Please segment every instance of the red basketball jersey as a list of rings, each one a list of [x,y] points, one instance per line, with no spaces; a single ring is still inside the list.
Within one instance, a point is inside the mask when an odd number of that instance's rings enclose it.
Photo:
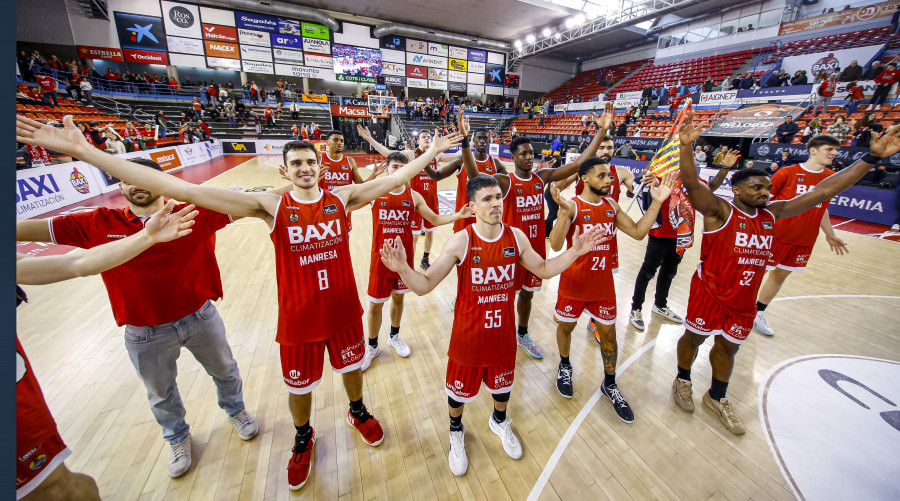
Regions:
[[[611,182],[609,192],[607,196],[618,202],[621,194],[621,180],[619,177],[616,166],[609,164],[610,172],[610,178]],[[576,185],[575,190],[576,196],[581,194],[586,187],[579,176],[576,180]]]
[[[47,438],[57,433],[57,426],[50,412],[32,368],[18,337],[16,337],[16,433],[17,441],[24,447],[31,445],[40,444]],[[17,457],[24,461],[28,459],[25,455],[32,451],[17,449]]]
[[[592,248],[590,252],[579,257],[574,263],[561,274],[559,285],[559,296],[580,301],[615,301],[615,294],[613,274],[617,272],[618,261],[616,215],[616,210],[608,197],[603,197],[598,204],[590,203],[577,196],[574,200],[577,208],[577,214],[572,222],[566,237],[568,246],[571,247],[576,227],[581,235],[598,225],[604,226],[607,232],[600,244]]]
[[[516,289],[516,279],[520,251],[512,227],[503,224],[500,236],[492,241],[484,240],[475,230],[475,225],[464,228],[468,241],[465,254],[457,267],[458,277],[458,291],[448,355],[459,364],[471,366],[489,366],[514,358],[516,350],[516,334],[514,304]]]
[[[383,278],[394,278],[399,277],[398,273],[389,270],[381,261],[380,252],[381,248],[388,242],[399,236],[407,253],[408,265],[413,266],[413,237],[411,229],[414,214],[416,213],[412,193],[409,187],[405,186],[400,194],[389,193],[372,201],[372,214],[373,226],[372,249],[370,268],[369,274]]]
[[[466,192],[468,177],[464,165],[457,173],[456,213],[462,209],[464,205],[468,203]],[[493,157],[492,158],[489,154],[485,160],[480,161],[476,159],[475,162],[478,172],[490,175],[496,174],[497,172]],[[454,222],[453,231],[457,232],[469,225],[476,222],[476,217],[472,217],[460,219]]]
[[[345,208],[342,199],[326,190],[322,190],[318,199],[311,201],[297,201],[290,191],[281,196],[270,237],[275,247],[279,313],[276,341],[282,344],[298,344],[322,340],[357,323],[363,311],[357,294],[349,247]]]
[[[410,183],[413,190],[417,191],[425,197],[436,196],[436,182],[428,176],[428,175],[424,170],[412,178]],[[433,159],[429,164],[433,169],[437,170],[437,160]],[[415,158],[418,158],[423,153],[418,149],[414,150]]]
[[[730,217],[720,229],[703,232],[700,261],[696,272],[702,283],[724,309],[740,316],[755,316],[757,295],[771,250],[774,236],[775,216],[767,209],[758,209],[755,217],[744,213],[732,205]]]
[[[824,169],[820,172],[814,172],[807,170],[801,163],[780,169],[772,176],[772,188],[770,189],[771,201],[792,199],[809,191],[826,178],[835,173],[829,169]],[[821,221],[831,199],[819,204],[813,208],[799,215],[779,221],[775,232],[775,241],[792,245],[805,246],[813,246],[818,235]]]
[[[544,183],[542,179],[531,171],[529,179],[521,179],[514,172],[509,174],[510,184],[509,189],[503,201],[503,223],[518,228],[527,236],[532,247],[542,258],[546,257],[545,229],[544,216]]]
[[[319,187],[331,191],[338,187],[353,184],[353,173],[347,156],[342,154],[340,158],[336,160],[332,160],[327,153],[321,153],[320,166],[329,166],[329,171],[319,178]]]

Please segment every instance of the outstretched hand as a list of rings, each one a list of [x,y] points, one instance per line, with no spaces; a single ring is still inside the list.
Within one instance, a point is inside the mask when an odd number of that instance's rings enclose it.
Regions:
[[[666,174],[658,181],[655,181],[650,190],[651,198],[655,201],[664,202],[671,194],[674,189],[676,178],[676,174],[674,171]]]
[[[194,210],[195,206],[191,204],[187,205],[181,210],[175,213],[171,212],[175,205],[175,200],[169,200],[162,208],[151,216],[147,221],[144,227],[148,237],[155,243],[166,242],[188,235],[192,232],[191,227],[195,223],[194,218],[198,215],[199,211]]]
[[[846,245],[846,243],[836,236],[830,236],[826,235],[826,240],[829,245],[830,249],[838,255],[849,254],[849,250]]]
[[[601,129],[607,131],[612,125],[615,112],[615,107],[614,102],[608,101],[605,105],[604,112],[600,116],[596,118],[595,122],[598,129],[598,133]]]
[[[741,156],[736,150],[730,150],[726,155],[723,160],[723,168],[728,169],[732,168],[737,162]]]
[[[581,256],[587,253],[594,247],[600,244],[607,233],[606,228],[599,224],[594,226],[584,233],[580,233],[580,227],[576,227],[572,240],[572,247],[577,255]]]
[[[374,164],[373,169],[372,178],[376,177],[386,171],[386,162],[380,162],[382,163],[378,163]]]
[[[399,272],[406,266],[408,266],[405,249],[401,241],[399,236],[394,239],[386,241],[380,252],[382,263],[390,270],[394,272]]]
[[[574,201],[565,198],[562,194],[558,182],[553,182],[550,186],[551,195],[554,201],[558,204],[560,212],[571,215],[575,213],[577,209]]]
[[[90,146],[83,134],[75,125],[71,115],[67,115],[63,119],[64,128],[58,128],[21,116],[16,116],[16,141],[27,144],[41,147],[69,155],[80,159],[86,148]]]
[[[679,137],[681,145],[691,146],[700,136],[701,130],[693,126],[693,111],[686,111],[685,114],[684,120],[679,130]]]
[[[900,126],[892,126],[877,139],[873,138],[870,144],[870,152],[871,154],[880,158],[886,158],[900,151]]]
[[[465,107],[461,105],[457,114],[457,127],[460,133],[467,136],[470,131],[469,119],[470,118],[464,115],[464,109]]]
[[[439,130],[435,129],[433,137],[434,138],[431,144],[431,148],[434,148],[437,154],[460,145],[464,137],[464,135],[458,132],[453,133],[445,136],[439,136]]]
[[[471,208],[470,204],[465,204],[461,210],[457,212],[458,218],[458,219],[462,219],[469,218],[474,216],[474,214]]]
[[[357,131],[360,136],[361,137],[365,140],[371,140],[372,138],[371,133],[368,128],[369,127],[364,127],[361,125],[357,125]]]

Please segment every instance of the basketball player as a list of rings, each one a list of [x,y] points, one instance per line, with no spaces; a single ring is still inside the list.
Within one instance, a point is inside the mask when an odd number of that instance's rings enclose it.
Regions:
[[[384,303],[391,299],[390,319],[391,323],[388,345],[402,358],[410,356],[410,349],[399,335],[399,329],[404,307],[404,296],[409,290],[396,273],[387,269],[381,261],[379,251],[386,241],[398,237],[412,249],[413,231],[411,227],[414,214],[418,214],[436,227],[461,219],[472,213],[468,205],[453,215],[438,215],[426,204],[424,196],[404,185],[374,200],[372,206],[373,229],[372,248],[368,286],[368,299],[370,303],[368,314],[368,340],[361,369],[365,371],[379,354],[378,336],[382,320],[382,311]],[[401,153],[394,151],[387,156],[386,175],[392,175],[407,162],[407,157]],[[408,255],[409,265],[413,267],[413,255]]]
[[[300,488],[308,481],[315,438],[310,422],[312,391],[321,381],[324,351],[327,345],[332,368],[341,374],[350,403],[347,421],[370,447],[380,445],[384,436],[380,424],[365,408],[362,397],[362,373],[360,369],[364,352],[363,344],[362,309],[357,295],[347,236],[346,208],[364,204],[407,183],[439,153],[460,143],[460,134],[439,138],[420,158],[402,167],[394,174],[365,183],[342,186],[332,191],[320,189],[318,155],[311,142],[291,141],[283,147],[283,158],[293,185],[292,190],[280,196],[270,193],[245,193],[209,186],[196,185],[151,169],[143,168],[90,147],[75,127],[71,116],[66,116],[64,130],[21,117],[17,122],[17,141],[47,147],[85,161],[126,182],[176,199],[198,204],[212,210],[241,217],[258,217],[268,224],[275,249],[279,312],[276,340],[280,345],[283,377],[289,392],[288,401],[297,433],[288,469],[288,484],[293,491]]]
[[[359,172],[354,159],[343,154],[344,148],[344,135],[339,131],[333,130],[326,133],[326,151],[320,156],[321,175],[319,182],[319,187],[332,191],[337,187],[349,185],[355,183],[360,184],[371,180],[374,176],[364,180]]]
[[[549,182],[561,181],[578,172],[581,163],[593,157],[611,125],[615,110],[613,102],[607,102],[603,115],[594,118],[597,125],[597,132],[590,144],[574,162],[558,168],[545,168],[534,172],[534,151],[529,139],[521,136],[510,142],[510,150],[515,166],[514,172],[510,174],[493,174],[500,184],[504,199],[503,222],[522,230],[528,238],[532,247],[542,258],[546,256],[543,187]],[[522,276],[517,307],[518,326],[516,343],[535,359],[543,359],[543,350],[533,341],[528,332],[528,326],[534,292],[540,290],[542,284],[541,279],[525,270]],[[462,154],[469,179],[479,175],[470,147],[462,147]],[[460,120],[460,132],[468,134],[468,118]]]
[[[634,174],[629,168],[621,166],[616,166],[611,163],[613,158],[613,153],[615,149],[613,136],[604,136],[597,149],[596,157],[603,159],[610,165],[609,177],[610,177],[609,197],[618,202],[622,191],[621,186],[626,188],[626,195],[629,199],[634,197],[633,191],[635,178]],[[576,179],[575,191],[576,196],[581,195],[586,186],[579,175]]]
[[[186,411],[176,381],[177,363],[182,347],[187,348],[216,383],[219,404],[242,439],[249,440],[258,433],[258,423],[245,409],[240,373],[227,339],[224,324],[213,302],[224,295],[215,252],[215,234],[233,220],[227,215],[200,208],[193,233],[189,237],[154,247],[129,262],[101,274],[107,289],[116,324],[125,326],[124,343],[130,359],[145,388],[152,413],[170,447],[167,473],[174,478],[186,474],[191,464],[190,427],[185,419]],[[21,220],[17,224],[17,240],[45,242],[89,248],[140,232],[147,217],[161,209],[167,202],[151,190],[121,182],[120,189],[129,206],[123,209],[101,208],[48,219]],[[150,159],[132,159],[135,169],[162,172],[161,167]]]
[[[617,347],[615,326],[616,304],[613,276],[618,267],[617,229],[636,239],[643,240],[654,222],[664,200],[671,195],[674,184],[674,173],[664,176],[661,183],[654,183],[650,190],[653,202],[637,223],[623,211],[612,197],[608,196],[613,182],[610,175],[612,169],[606,159],[595,157],[582,162],[579,168],[579,178],[589,188],[572,200],[565,199],[555,184],[551,184],[551,192],[559,207],[558,219],[550,235],[551,246],[556,251],[562,250],[564,244],[572,245],[572,237],[579,231],[584,233],[597,226],[603,227],[606,234],[601,244],[594,247],[563,272],[560,278],[558,298],[555,309],[557,324],[557,342],[561,359],[558,369],[557,388],[562,396],[570,399],[573,395],[572,375],[573,368],[569,358],[572,332],[582,312],[587,312],[596,325],[596,337],[600,343],[605,375],[601,391],[610,401],[618,417],[626,423],[632,423],[635,415],[618,388],[615,378]]]
[[[799,216],[791,218],[779,223],[776,228],[771,257],[767,265],[768,275],[760,290],[755,321],[756,328],[764,335],[773,336],[775,332],[769,325],[764,315],[767,306],[775,297],[789,275],[794,271],[800,272],[804,271],[816,240],[820,227],[831,249],[839,255],[849,252],[844,242],[834,234],[827,209],[827,201]],[[812,189],[835,172],[825,167],[831,165],[837,155],[841,142],[829,135],[818,135],[809,140],[806,146],[810,157],[803,163],[781,168],[771,177],[772,185],[770,193],[772,200],[788,200]]]
[[[600,225],[583,234],[577,233],[569,250],[553,259],[546,260],[533,250],[527,236],[519,229],[503,223],[504,200],[499,182],[494,176],[478,175],[468,181],[467,195],[477,217],[476,223],[450,237],[437,261],[423,274],[409,267],[404,244],[398,238],[381,249],[382,261],[388,269],[395,271],[413,292],[422,296],[434,289],[456,265],[458,280],[457,301],[449,347],[445,388],[450,408],[450,448],[448,460],[452,474],[459,476],[465,474],[468,464],[464,443],[462,416],[464,404],[473,401],[483,383],[494,397],[494,410],[489,420],[489,427],[500,439],[505,452],[513,459],[520,459],[523,451],[506,412],[514,377],[516,351],[513,308],[514,292],[518,285],[518,266],[522,266],[537,276],[548,279],[560,273],[601,241],[605,231]]]
[[[820,182],[815,188],[789,200],[769,202],[770,181],[766,172],[758,169],[742,169],[732,176],[733,203],[716,196],[699,179],[693,157],[693,142],[699,138],[700,131],[692,126],[693,113],[688,111],[680,131],[680,166],[683,184],[692,204],[705,217],[700,262],[692,280],[685,324],[686,329],[677,346],[678,374],[673,384],[673,399],[684,411],[693,412],[691,369],[700,345],[711,335],[715,337],[709,356],[712,372],[711,388],[703,397],[704,404],[717,415],[728,431],[740,435],[745,433],[745,427],[734,411],[733,405],[725,397],[736,354],[751,330],[756,312],[755,302],[773,243],[776,220],[798,216],[836,195],[859,180],[881,159],[900,151],[900,127],[892,127],[880,138],[872,140],[869,153],[846,169]]]
[[[432,246],[433,238],[432,232],[437,228],[418,214],[414,214],[412,254],[417,244],[419,233],[425,234],[423,257],[419,265],[425,271],[430,264],[429,257]],[[427,172],[420,172],[413,180],[411,184],[412,189],[421,195],[432,212],[439,213],[439,208],[435,182]],[[410,161],[422,155],[430,146],[433,137],[429,131],[423,129],[417,137],[417,148],[413,150],[403,150],[399,152]],[[360,136],[365,140],[380,154],[386,157],[390,155],[393,151],[375,140],[368,129],[358,125],[357,130]],[[441,153],[428,166],[432,171],[437,168],[438,162],[449,162],[460,157],[456,154]]]
[[[71,453],[62,440],[29,361],[17,336],[16,344],[16,499],[39,501],[72,500],[100,500],[99,491],[94,479],[87,475],[70,471],[63,462]],[[22,284],[48,284],[100,273],[120,265],[142,253],[157,243],[167,242],[190,234],[197,212],[191,204],[174,213],[175,201],[169,201],[151,215],[141,230],[129,236],[79,252],[56,256],[37,257],[16,253],[16,282]],[[17,287],[17,306],[27,298],[21,288]]]

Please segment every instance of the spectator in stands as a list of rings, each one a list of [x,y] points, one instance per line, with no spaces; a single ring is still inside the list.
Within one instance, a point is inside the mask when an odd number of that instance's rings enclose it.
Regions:
[[[246,124],[246,118],[247,116],[246,107],[241,99],[234,100],[234,105],[235,115],[239,124]]]
[[[17,57],[17,61],[21,75],[24,81],[29,82],[33,81],[34,77],[32,70],[33,63],[32,59],[28,56],[24,50],[20,50]]]
[[[694,158],[695,162],[698,167],[706,167],[706,154],[699,145],[695,147]]]
[[[771,168],[773,172],[779,168],[792,165],[796,162],[791,156],[790,148],[784,147],[781,151],[781,158],[777,159],[774,163],[774,167]]]
[[[819,114],[818,110],[821,104],[823,112],[827,112],[828,108],[836,90],[837,80],[837,73],[832,73],[829,77],[819,84],[816,90],[816,101],[813,110],[813,115],[816,116]]]
[[[288,108],[291,113],[291,119],[296,120],[299,116],[300,108],[299,104],[296,100],[292,101]],[[410,112],[407,108],[407,114]],[[409,119],[408,115],[406,119]]]
[[[818,117],[814,117],[808,124],[804,130],[802,134],[801,142],[805,144],[811,139],[816,136],[821,134],[823,130],[822,124]]]
[[[256,111],[251,111],[251,122],[253,122],[255,129],[257,135],[260,135],[262,131],[262,119]]]
[[[295,123],[292,127],[291,132],[292,130],[292,140],[298,140],[300,132],[300,130],[297,124]]]
[[[211,129],[208,126],[203,120],[198,120],[198,129],[202,132],[202,136],[204,141],[210,139],[212,135]]]
[[[705,156],[704,163],[704,164],[708,165],[712,165],[714,158],[714,156],[712,150],[711,150],[709,145],[708,144],[703,146],[703,151]]]
[[[170,90],[174,92],[178,87],[178,83],[176,79],[174,77],[170,77],[168,83]]]
[[[842,115],[837,115],[833,123],[827,127],[827,133],[843,143],[850,132],[850,126],[846,122]]]
[[[192,101],[191,108],[192,106],[193,119],[196,120],[202,117],[202,105],[196,96],[194,96]]]
[[[864,100],[864,96],[862,88],[858,85],[856,81],[852,81],[847,84],[846,89],[848,93],[846,98],[848,113],[852,115],[858,111],[858,107]]]
[[[670,120],[674,121],[677,115],[679,107],[681,103],[687,96],[680,97],[670,97],[668,102],[670,107],[669,113],[670,115]]]
[[[780,71],[774,71],[771,75],[766,81],[764,87],[780,87],[782,84],[782,77]]]
[[[799,131],[799,127],[793,120],[793,116],[789,115],[785,118],[785,122],[778,126],[776,130],[776,142],[781,143],[791,143],[794,137]]]
[[[249,90],[250,94],[250,99],[252,104],[256,104],[259,100],[259,88],[254,81],[251,82]]]
[[[102,134],[111,127],[108,125],[102,129],[98,130],[99,122],[95,121],[90,121],[85,130],[90,135],[91,141],[97,148],[102,149],[107,149],[104,145],[108,138]]]
[[[871,103],[873,109],[880,104],[884,104],[892,86],[900,80],[900,70],[897,70],[897,65],[894,63],[889,63],[886,69],[879,74],[875,79],[875,81],[878,85],[875,89]]]
[[[43,92],[43,101],[50,105],[51,103],[53,107],[58,107],[58,81],[49,75],[39,75],[34,79]]]
[[[754,83],[754,79],[752,73],[748,72],[739,80],[739,88],[742,90],[747,90],[752,89]]]
[[[721,84],[721,90],[729,90],[733,88],[733,82],[726,76],[723,80]]]
[[[312,124],[312,138],[315,140],[320,140],[322,133],[321,129],[319,128],[317,124]]]
[[[106,138],[106,152],[113,154],[122,154],[126,152],[126,147],[120,135],[110,127],[108,127],[103,131]]]
[[[857,122],[855,131],[853,133],[853,137],[851,145],[857,147],[869,147],[873,134],[880,134],[885,128],[877,121],[875,113],[870,112]]]
[[[616,129],[615,135],[618,136],[623,136],[623,137],[627,135],[627,122],[628,118],[626,115],[626,119],[621,123],[620,123]]]
[[[229,124],[229,128],[235,128],[236,124],[235,117],[236,113],[234,108],[234,104],[232,100],[229,100],[224,103],[223,108],[223,112],[227,119]]]
[[[707,76],[703,84],[703,92],[711,92],[713,89],[715,85],[710,76]]]
[[[808,84],[808,83],[805,71],[797,71],[791,79],[789,83],[793,86],[800,85],[804,85]]]
[[[723,164],[724,159],[727,154],[729,150],[729,147],[723,145],[715,155],[714,159],[711,165],[716,168],[720,168]]]
[[[898,25],[900,25],[900,7],[897,7],[894,13],[891,18],[890,33],[897,33],[898,29]],[[900,198],[898,198],[898,203],[900,203]],[[900,183],[897,185],[900,186]]]
[[[515,125],[512,125],[511,129],[510,127],[510,139],[512,140],[519,136],[518,135],[517,129]]]
[[[753,160],[747,160],[744,165],[744,168],[748,169],[752,169],[753,168],[755,163],[754,162]]]
[[[541,127],[544,125],[544,122],[549,109],[549,101],[546,101],[541,105],[539,109],[540,113],[540,117],[538,126]]]
[[[155,148],[155,142],[157,138],[152,124],[146,122],[138,132],[139,138],[141,142],[141,146],[143,150]]]
[[[639,124],[635,129],[634,134],[633,132],[633,137],[641,137],[642,133],[642,130]]]
[[[848,82],[855,81],[860,79],[862,75],[862,67],[858,65],[857,60],[853,60],[840,74],[840,82]]]
[[[67,89],[66,89],[70,99],[81,101],[81,92],[80,83],[83,79],[79,74],[75,73],[70,75],[67,79]]]
[[[555,154],[556,154],[562,150],[562,143],[558,137],[556,137],[551,143],[551,149],[554,155]]]
[[[168,126],[166,118],[162,110],[159,110],[156,115],[154,119],[154,123],[158,126],[159,134],[159,138],[165,138],[167,135],[167,126]]]
[[[820,84],[828,79],[828,76],[825,70],[820,70],[815,76],[813,83],[814,86],[818,87]]]
[[[275,123],[274,118],[274,113],[272,109],[271,105],[266,105],[264,112],[264,117],[266,125],[270,127],[274,127]]]

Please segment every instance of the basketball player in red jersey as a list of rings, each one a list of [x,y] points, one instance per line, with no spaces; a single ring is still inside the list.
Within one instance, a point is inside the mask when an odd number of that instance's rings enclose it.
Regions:
[[[409,356],[411,352],[408,346],[399,335],[399,328],[404,306],[404,296],[409,290],[396,273],[387,269],[381,261],[379,252],[384,243],[398,237],[403,241],[405,246],[412,248],[413,234],[411,224],[414,220],[414,215],[418,214],[436,227],[447,224],[465,217],[472,213],[468,205],[453,215],[438,215],[428,205],[422,195],[405,185],[380,197],[372,202],[373,234],[367,298],[370,303],[368,314],[368,340],[361,369],[365,371],[379,354],[378,336],[382,320],[382,311],[384,303],[391,299],[390,319],[391,323],[388,345],[400,356],[404,358]],[[388,155],[386,169],[387,175],[392,175],[407,162],[407,157],[396,151]],[[413,267],[413,255],[408,255],[409,265]]]
[[[578,174],[588,189],[573,200],[564,199],[555,183],[551,185],[551,193],[559,205],[559,218],[550,235],[551,246],[556,251],[562,250],[565,243],[571,246],[572,238],[579,229],[583,233],[595,226],[602,226],[606,233],[603,242],[581,257],[561,274],[555,316],[558,323],[557,340],[561,360],[558,368],[557,389],[566,399],[573,396],[572,380],[573,368],[569,359],[571,335],[582,312],[587,312],[596,326],[598,339],[600,343],[605,375],[601,390],[611,403],[618,417],[628,424],[634,421],[634,413],[618,388],[615,378],[617,347],[615,324],[616,314],[615,288],[613,278],[618,266],[617,229],[638,240],[642,240],[648,233],[664,200],[670,196],[674,185],[674,173],[664,176],[661,183],[654,183],[650,191],[653,201],[645,213],[637,223],[620,208],[617,202],[608,196],[612,181],[610,175],[611,167],[604,158],[595,157],[582,162]]]
[[[494,176],[477,175],[468,182],[467,194],[478,220],[448,239],[439,258],[423,275],[409,266],[404,246],[399,238],[381,248],[382,261],[388,269],[395,271],[413,292],[422,296],[434,289],[456,265],[458,280],[457,302],[449,347],[445,388],[450,408],[450,440],[449,463],[451,471],[458,477],[466,473],[468,462],[464,446],[463,405],[474,400],[481,385],[485,385],[494,398],[494,411],[489,420],[489,429],[500,437],[505,452],[514,459],[522,458],[522,448],[505,415],[514,379],[516,347],[514,327],[513,301],[520,265],[539,277],[548,279],[559,274],[602,240],[605,230],[598,225],[584,234],[577,233],[569,250],[553,259],[546,260],[532,249],[529,239],[520,229],[503,223],[504,201],[498,180]]]
[[[611,168],[609,174],[610,181],[609,194],[608,196],[618,203],[622,191],[620,186],[624,185],[627,191],[626,195],[629,199],[634,197],[633,186],[635,178],[634,174],[629,168],[621,166],[612,165],[613,153],[615,149],[614,144],[614,139],[610,136],[606,136],[601,141],[596,153],[596,157],[603,159],[609,164]],[[576,196],[581,195],[585,188],[585,184],[580,177],[576,177],[576,183],[575,190]]]
[[[510,142],[510,150],[515,166],[514,172],[510,174],[493,174],[500,184],[504,199],[504,223],[518,228],[524,232],[537,254],[543,258],[546,254],[543,189],[547,183],[561,181],[576,173],[581,163],[594,156],[600,143],[611,125],[615,109],[613,102],[608,102],[602,115],[596,118],[597,132],[589,145],[573,163],[557,168],[545,168],[534,172],[534,151],[528,138],[521,136]],[[522,276],[517,307],[518,320],[517,343],[534,358],[541,359],[544,355],[543,350],[533,341],[528,332],[528,326],[534,292],[540,290],[542,283],[540,278],[524,270]],[[462,154],[468,175],[471,179],[479,175],[470,148],[464,140]],[[468,134],[468,119],[463,117],[460,121],[460,133]]]
[[[693,142],[699,138],[701,132],[692,125],[693,113],[688,111],[680,131],[680,166],[683,184],[693,205],[704,217],[700,262],[692,280],[685,324],[686,329],[677,346],[678,374],[673,384],[673,399],[684,411],[693,412],[691,369],[700,345],[711,335],[716,336],[709,357],[712,368],[712,386],[703,397],[704,404],[716,414],[728,430],[739,435],[745,433],[745,427],[735,413],[732,403],[725,398],[728,383],[734,364],[735,355],[752,328],[756,311],[755,302],[773,243],[776,221],[801,215],[851,186],[860,179],[881,159],[900,151],[900,127],[892,127],[880,138],[872,141],[869,154],[842,171],[820,182],[815,188],[789,200],[769,202],[771,183],[766,172],[758,169],[744,169],[735,173],[731,181],[735,199],[730,203],[716,195],[704,184],[700,182],[693,158]]]
[[[332,191],[336,188],[356,183],[358,184],[372,180],[378,173],[374,170],[368,179],[363,180],[359,172],[354,159],[343,154],[344,146],[344,137],[340,131],[333,130],[326,133],[326,151],[320,155],[320,170],[319,187]],[[350,211],[348,211],[348,227],[351,227]]]
[[[362,310],[356,291],[347,236],[346,208],[361,206],[407,183],[439,153],[460,143],[462,137],[457,134],[438,139],[426,153],[394,174],[365,183],[343,186],[331,191],[318,188],[319,168],[317,151],[311,143],[300,141],[288,142],[283,149],[283,157],[294,188],[280,196],[270,193],[246,193],[208,186],[196,185],[151,169],[144,168],[90,147],[75,127],[71,116],[65,116],[63,130],[29,119],[17,120],[17,141],[39,145],[83,160],[126,182],[166,196],[239,217],[258,217],[268,224],[275,249],[279,312],[276,340],[281,346],[283,378],[290,394],[288,401],[297,431],[293,453],[288,466],[288,484],[291,489],[300,489],[308,480],[315,437],[309,422],[312,401],[311,392],[321,382],[324,351],[327,345],[332,369],[341,374],[350,404],[346,422],[358,430],[366,444],[377,447],[383,440],[383,431],[378,421],[367,412],[362,400],[362,371],[363,345]]]
[[[764,315],[767,306],[777,294],[787,278],[794,271],[804,271],[821,227],[831,249],[839,255],[849,252],[844,242],[835,235],[828,213],[827,208],[829,202],[825,201],[800,216],[794,217],[779,223],[776,227],[772,255],[767,266],[768,278],[763,282],[757,302],[756,327],[762,334],[770,336],[775,335]],[[788,200],[812,189],[835,172],[825,167],[832,163],[837,155],[841,142],[829,135],[819,135],[809,140],[806,146],[810,157],[803,163],[779,169],[771,178],[772,186],[770,193],[772,200]]]
[[[458,154],[452,154],[442,153],[430,162],[425,171],[421,172],[412,180],[411,187],[422,196],[430,209],[435,213],[439,213],[439,208],[436,190],[436,183],[427,172],[436,170],[438,162],[455,162],[461,164]],[[413,254],[418,241],[419,234],[424,234],[424,254],[419,266],[424,270],[430,265],[429,257],[433,241],[432,232],[437,228],[428,221],[423,219],[419,214],[415,214],[412,227],[413,231],[413,243],[411,249]],[[423,154],[430,146],[432,139],[432,134],[426,130],[422,130],[417,137],[417,147],[413,150],[403,150],[399,152],[410,161]],[[365,140],[379,153],[387,158],[393,151],[375,140],[368,129],[358,125],[357,130],[360,136]]]
[[[97,483],[88,475],[71,472],[63,462],[71,453],[63,441],[18,336],[16,342],[16,499],[41,501],[64,500],[100,500]],[[142,230],[130,236],[79,252],[59,256],[37,257],[16,253],[16,282],[22,284],[41,285],[97,274],[120,265],[142,253],[157,243],[170,241],[189,234],[198,213],[191,204],[172,214],[176,202],[170,201],[148,219]],[[17,286],[17,305],[28,300],[24,292]]]

